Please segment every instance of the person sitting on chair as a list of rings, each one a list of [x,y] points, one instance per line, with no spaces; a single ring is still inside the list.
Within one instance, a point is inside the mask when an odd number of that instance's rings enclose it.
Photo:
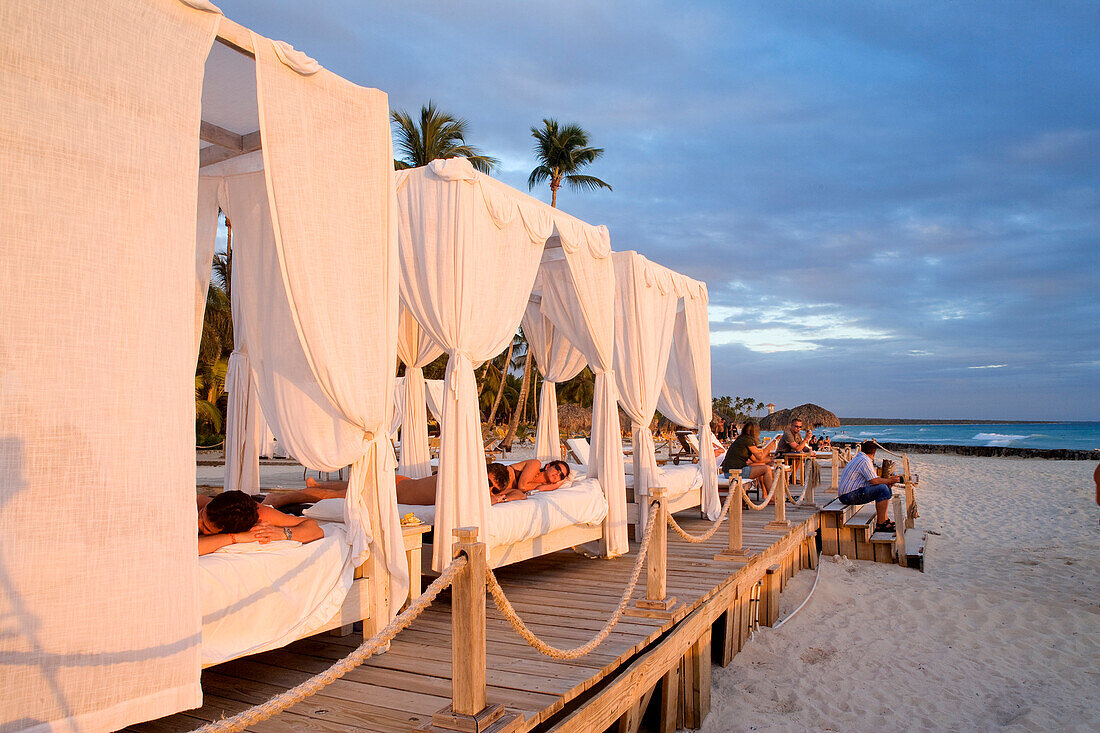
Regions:
[[[799,418],[793,418],[781,436],[778,447],[777,452],[781,453],[792,453],[812,451],[811,442],[813,435],[813,429],[808,427],[805,439],[802,436],[803,421]]]
[[[269,506],[258,504],[254,498],[240,491],[227,491],[212,497],[197,495],[198,525],[198,555],[206,555],[230,544],[256,542],[263,544],[277,540],[294,540],[303,543],[312,542],[324,536],[324,532],[314,520],[285,514]]]
[[[729,447],[722,462],[720,470],[729,478],[731,472],[739,470],[742,478],[748,480],[763,477],[766,487],[770,487],[773,482],[773,474],[772,465],[774,461],[759,445],[759,424],[755,421],[750,420],[744,424],[740,434]]]
[[[902,480],[901,476],[895,475],[888,478],[881,478],[876,473],[873,459],[878,445],[870,440],[862,443],[860,452],[855,455],[842,471],[838,483],[838,498],[841,503],[848,505],[860,505],[874,501],[876,508],[876,522],[875,531],[892,532],[896,531],[895,521],[887,521],[887,508],[893,493],[891,487]]]

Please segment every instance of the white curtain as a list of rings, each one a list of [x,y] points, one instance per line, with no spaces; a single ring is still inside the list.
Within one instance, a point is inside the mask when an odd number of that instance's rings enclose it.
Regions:
[[[434,419],[438,422],[442,419],[442,412],[443,380],[424,380],[427,406]],[[394,412],[390,424],[390,436],[395,436],[402,425],[405,399],[404,377],[397,377],[394,386]]]
[[[394,486],[395,460],[387,432],[397,348],[398,292],[395,222],[392,217],[393,199],[392,146],[387,95],[377,90],[359,87],[327,71],[288,46],[253,35],[256,59],[258,109],[269,204],[279,265],[295,327],[311,372],[332,410],[351,450],[315,451],[314,469],[335,469],[351,463],[345,513],[354,555],[363,560],[369,552],[375,609],[396,614],[408,591],[408,576]],[[305,463],[310,457],[288,441],[288,450]]]
[[[223,491],[239,490],[249,494],[259,493],[259,458],[263,451],[268,428],[260,407],[258,388],[252,374],[243,329],[247,319],[240,314],[240,305],[233,303],[235,342],[239,347],[230,354],[225,381],[225,389],[228,395],[225,446],[224,453],[225,457]],[[237,280],[236,270],[232,278]]]
[[[489,497],[473,363],[487,360],[502,351],[518,327],[536,275],[543,246],[552,229],[552,219],[535,206],[522,207],[502,191],[503,185],[476,173],[468,161],[458,158],[434,161],[426,167],[397,172],[397,188],[402,301],[427,334],[448,353],[442,413],[433,566],[438,571],[450,563],[453,528],[463,526],[479,527],[485,539]]]
[[[203,329],[204,314],[211,274],[216,242],[217,225],[219,216],[217,202],[220,180],[200,176],[198,187],[195,260],[195,354],[199,351]]]
[[[658,267],[633,251],[614,253],[613,258],[617,285],[615,359],[615,368],[621,405],[632,421],[634,490],[636,503],[640,505],[639,531],[644,532],[650,486],[656,485],[658,473],[655,457],[655,447],[650,427],[664,381],[674,327],[678,296],[674,291],[661,289],[653,280],[650,271]]]
[[[717,468],[710,429],[712,410],[708,303],[705,284],[695,283],[699,286],[685,293],[683,301],[684,307],[676,314],[676,325],[664,383],[657,407],[665,416],[682,425],[695,425],[698,431],[700,448],[700,468],[703,476],[702,509],[711,520],[716,519],[721,508],[718,493]]]
[[[536,364],[543,379],[540,397],[536,438],[536,458],[544,464],[561,458],[558,414],[556,392],[556,383],[568,380],[579,374],[586,364],[585,356],[564,337],[542,313],[539,301],[533,300],[528,303],[522,322],[523,330]]]
[[[174,2],[86,2],[75,0],[0,2],[0,252],[0,305],[4,332],[0,344],[0,527],[0,731],[113,730],[199,705],[200,620],[195,514],[194,401],[198,139],[203,66],[219,17]]]
[[[402,410],[401,453],[398,473],[413,478],[419,478],[431,475],[430,455],[428,445],[427,420],[425,408],[425,382],[422,368],[444,353],[443,349],[426,334],[405,307],[401,307],[398,333],[398,356],[406,366],[405,375],[402,383],[404,391],[402,405],[416,406],[415,409]]]
[[[604,527],[604,553],[618,556],[628,551],[626,492],[624,462],[618,414],[618,391],[614,366],[616,334],[616,281],[608,232],[605,227],[581,228],[580,223],[561,216],[556,227],[564,258],[543,263],[540,280],[542,291],[541,311],[584,355],[595,377],[589,468],[589,475],[600,479],[609,507]]]

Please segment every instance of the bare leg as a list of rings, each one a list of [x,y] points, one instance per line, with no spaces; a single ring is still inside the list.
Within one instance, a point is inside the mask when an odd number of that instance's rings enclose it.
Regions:
[[[276,508],[291,504],[308,503],[315,503],[324,499],[345,497],[347,484],[338,482],[332,482],[319,486],[310,487],[303,490],[272,492],[265,497],[263,504]],[[331,484],[341,484],[337,487],[327,488]]]
[[[311,477],[307,477],[306,482],[307,488],[338,489],[342,489],[346,490],[348,483],[347,481],[341,481],[319,482]]]
[[[876,506],[877,522],[881,524],[887,521],[887,511],[889,500],[876,501]]]

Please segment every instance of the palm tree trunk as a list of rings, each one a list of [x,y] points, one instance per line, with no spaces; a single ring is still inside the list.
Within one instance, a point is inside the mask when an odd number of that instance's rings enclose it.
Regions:
[[[505,362],[505,366],[502,370],[500,379],[497,391],[491,411],[487,421],[490,425],[494,424],[495,418],[502,399],[504,389],[506,382],[507,368],[511,361],[514,339],[509,345]]]
[[[477,379],[478,388],[477,392],[479,401],[485,387],[486,383],[485,379],[491,360],[485,362],[480,375]]]
[[[520,393],[517,400],[517,404],[512,416],[506,436],[502,444],[505,450],[510,451],[518,427],[521,411],[525,404],[530,385],[530,371],[532,360],[532,350],[528,346],[524,362],[524,373]]]

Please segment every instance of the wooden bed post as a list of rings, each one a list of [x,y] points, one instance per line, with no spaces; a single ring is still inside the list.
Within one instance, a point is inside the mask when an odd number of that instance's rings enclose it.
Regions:
[[[453,545],[453,558],[464,554],[468,559],[467,566],[457,574],[452,585],[452,704],[433,715],[432,721],[420,729],[431,731],[462,731],[468,733],[503,733],[513,730],[520,721],[519,713],[507,713],[502,704],[487,705],[486,696],[486,581],[487,559],[485,543],[477,542],[478,528],[463,527],[452,530],[457,540]]]
[[[766,525],[765,529],[769,530],[786,532],[791,526],[791,522],[786,519],[785,511],[786,505],[786,498],[788,482],[787,475],[787,468],[783,467],[775,477],[776,485],[773,495],[773,500],[775,507],[775,519]]]
[[[650,506],[656,506],[657,510],[653,519],[653,532],[648,551],[646,574],[646,598],[635,601],[635,608],[627,609],[630,615],[650,616],[666,618],[672,615],[672,610],[676,603],[676,598],[667,595],[667,518],[664,487],[650,487]]]
[[[743,502],[742,498],[743,484],[740,474],[731,477],[729,491],[736,494],[730,501],[728,512],[728,543],[726,548],[714,556],[715,560],[746,562],[756,554],[743,546]]]

